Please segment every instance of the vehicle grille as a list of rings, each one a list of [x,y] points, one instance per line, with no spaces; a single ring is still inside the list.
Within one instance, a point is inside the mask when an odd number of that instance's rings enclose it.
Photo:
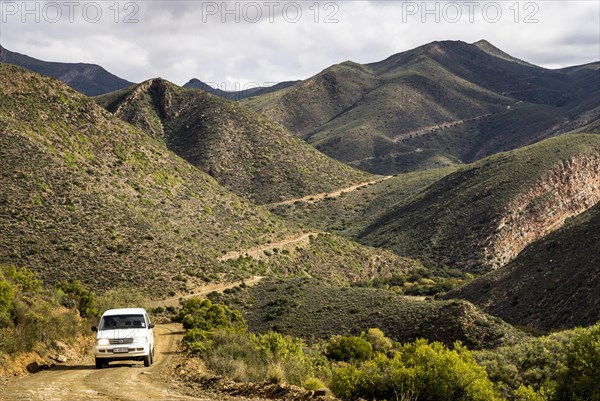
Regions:
[[[132,344],[133,342],[133,338],[126,338],[122,339],[109,339],[109,344],[112,345],[128,344]]]

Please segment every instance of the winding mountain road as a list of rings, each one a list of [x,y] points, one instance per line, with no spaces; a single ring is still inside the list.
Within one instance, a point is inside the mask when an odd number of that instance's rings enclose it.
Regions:
[[[259,246],[252,248],[229,252],[218,259],[224,261],[232,259],[236,259],[242,256],[249,256],[255,259],[260,259],[266,256],[264,251],[272,251],[276,248],[281,249],[289,248],[291,246],[300,246],[307,245],[310,241],[310,236],[316,236],[322,233],[319,232],[308,232],[282,239],[282,240]]]
[[[157,300],[146,302],[145,307],[152,308],[161,306],[165,307],[172,306],[180,306],[180,299],[187,299],[206,295],[212,292],[222,292],[226,290],[241,285],[242,280],[234,282],[207,284],[202,286],[198,286],[189,293],[184,295],[178,295],[161,300]],[[247,286],[252,286],[257,284],[264,278],[260,276],[255,276],[251,278],[243,281]]]
[[[394,176],[386,176],[373,180],[360,183],[347,187],[330,192],[314,194],[305,196],[300,198],[296,198],[283,201],[262,205],[267,208],[272,208],[277,206],[284,205],[293,204],[297,202],[311,203],[315,203],[322,200],[326,198],[333,198],[341,196],[342,194],[351,192],[355,191],[361,187],[368,185],[375,184],[385,181],[393,177]]]

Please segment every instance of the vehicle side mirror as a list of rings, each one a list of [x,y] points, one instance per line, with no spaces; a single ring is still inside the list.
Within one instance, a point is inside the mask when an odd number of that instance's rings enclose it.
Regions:
[[[152,329],[156,326],[152,323],[149,324],[149,329]]]
[[[93,332],[97,332],[98,330],[99,329],[95,326],[92,326],[91,329]]]

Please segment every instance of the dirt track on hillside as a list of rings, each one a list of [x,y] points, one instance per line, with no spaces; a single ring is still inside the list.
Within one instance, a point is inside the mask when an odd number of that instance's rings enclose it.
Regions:
[[[181,326],[176,324],[157,325],[155,329],[156,347],[155,364],[145,369],[142,362],[112,362],[108,368],[97,370],[94,365],[93,355],[90,355],[80,363],[74,364],[57,365],[49,370],[19,378],[9,380],[0,391],[0,400],[11,401],[38,401],[105,400],[128,401],[151,400],[184,400],[217,401],[218,398],[191,397],[178,393],[173,383],[169,380],[170,374],[169,364],[177,349],[177,344],[182,335]]]
[[[294,236],[282,239],[282,240],[253,248],[229,252],[218,259],[222,261],[233,259],[236,259],[242,256],[249,256],[255,259],[260,259],[266,256],[264,252],[267,251],[271,251],[276,248],[281,249],[286,249],[292,246],[294,247],[307,245],[310,241],[310,236],[316,236],[320,234],[319,232],[307,232],[309,233],[304,233]]]
[[[162,300],[151,301],[146,303],[144,307],[150,308],[162,306],[164,307],[169,306],[179,306],[180,302],[180,299],[187,299],[195,297],[204,296],[212,292],[222,292],[227,289],[233,288],[240,285],[242,282],[248,286],[252,286],[257,284],[264,278],[260,276],[254,276],[252,278],[235,282],[207,284],[196,288],[190,293],[185,295],[178,295]]]
[[[342,194],[355,191],[359,188],[364,186],[378,183],[392,178],[392,176],[386,176],[375,180],[359,183],[351,186],[326,193],[322,193],[309,195],[299,198],[291,199],[284,201],[268,204],[262,205],[267,208],[271,208],[282,205],[292,204],[298,202],[311,203],[315,203],[322,200],[326,198],[335,198],[341,196]]]

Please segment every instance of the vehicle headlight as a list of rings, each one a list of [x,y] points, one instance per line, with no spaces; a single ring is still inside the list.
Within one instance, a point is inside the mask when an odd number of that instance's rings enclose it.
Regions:
[[[134,343],[146,343],[148,342],[148,338],[146,337],[135,337],[134,339]]]
[[[96,340],[96,345],[99,346],[105,346],[109,345],[109,339],[107,338],[101,338]]]

